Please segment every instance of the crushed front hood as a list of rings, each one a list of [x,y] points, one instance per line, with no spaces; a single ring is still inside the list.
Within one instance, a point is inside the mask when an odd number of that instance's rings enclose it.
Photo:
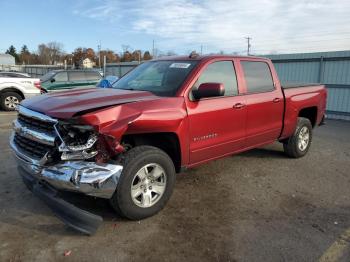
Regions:
[[[94,88],[92,89],[78,89],[67,91],[52,93],[38,96],[22,101],[23,106],[30,109],[47,115],[55,118],[66,119],[83,112],[105,107],[122,104],[141,101],[159,99],[160,97],[156,96],[149,92],[145,91],[135,91],[116,89],[106,89]]]

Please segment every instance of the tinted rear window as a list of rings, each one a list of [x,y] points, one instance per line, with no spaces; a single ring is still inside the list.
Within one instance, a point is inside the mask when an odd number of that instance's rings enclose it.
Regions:
[[[245,61],[241,62],[241,63],[243,67],[244,74],[247,86],[247,89],[248,93],[264,92],[271,91],[274,89],[273,81],[272,78],[270,70],[268,64],[264,62]]]
[[[85,74],[86,80],[98,80],[102,77],[101,76],[98,72],[92,71],[86,71]]]
[[[81,71],[76,71],[78,72],[71,71],[73,72],[69,72],[69,80],[72,81],[83,81],[87,80],[85,78],[85,72]]]

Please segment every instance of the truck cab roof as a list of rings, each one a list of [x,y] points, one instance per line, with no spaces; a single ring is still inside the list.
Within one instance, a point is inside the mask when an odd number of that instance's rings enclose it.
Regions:
[[[195,60],[196,61],[208,60],[217,59],[238,59],[236,58],[245,59],[264,60],[269,61],[270,59],[264,57],[252,56],[247,56],[227,55],[220,55],[216,54],[208,55],[202,55],[194,54],[196,55],[182,56],[169,56],[157,58],[152,60],[152,61],[167,60],[191,61]]]

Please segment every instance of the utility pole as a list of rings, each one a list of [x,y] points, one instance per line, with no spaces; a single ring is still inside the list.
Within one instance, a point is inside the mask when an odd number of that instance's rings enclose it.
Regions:
[[[154,60],[155,56],[155,42],[153,39],[152,52],[152,57]]]
[[[103,60],[103,75],[105,78],[106,74],[106,55],[104,55]]]
[[[100,53],[101,49],[101,42],[100,40],[98,47],[98,56],[99,66],[101,69],[101,57]]]
[[[245,37],[246,40],[247,38],[247,55],[249,56],[250,55],[250,51],[251,47],[250,40],[252,40],[252,38],[250,37]]]
[[[200,53],[202,56],[203,52],[203,45],[201,45],[201,47],[200,51],[201,49]]]

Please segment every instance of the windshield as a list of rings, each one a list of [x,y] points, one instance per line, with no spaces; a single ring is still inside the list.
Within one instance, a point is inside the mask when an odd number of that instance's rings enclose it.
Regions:
[[[56,74],[56,73],[57,72],[51,71],[47,73],[40,78],[41,82],[44,82],[50,79],[52,76]]]
[[[139,90],[148,91],[160,96],[174,96],[177,91],[186,78],[197,63],[197,61],[149,61],[151,62],[146,62],[140,65],[123,77],[113,84],[113,88],[122,89],[135,90]]]

